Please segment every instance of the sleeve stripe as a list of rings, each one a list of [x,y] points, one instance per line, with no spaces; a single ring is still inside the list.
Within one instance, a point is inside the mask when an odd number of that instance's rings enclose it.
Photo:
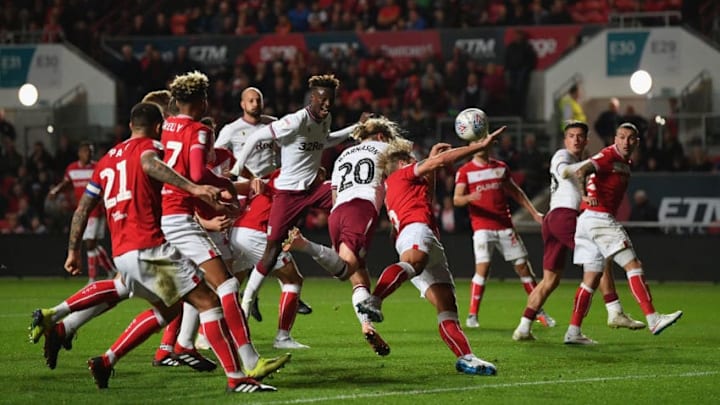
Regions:
[[[102,190],[100,186],[92,182],[89,182],[86,187],[85,191],[85,195],[86,194],[92,197],[97,198],[99,197]]]
[[[205,149],[205,146],[200,144],[195,144],[190,147],[190,150],[199,149],[197,148],[201,149]]]
[[[271,122],[268,126],[272,136],[273,140],[276,140],[277,138],[277,137],[274,130],[272,123]]]

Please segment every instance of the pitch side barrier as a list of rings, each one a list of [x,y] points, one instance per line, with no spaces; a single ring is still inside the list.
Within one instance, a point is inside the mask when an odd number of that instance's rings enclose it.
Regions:
[[[660,226],[656,223],[628,223],[628,230],[649,279],[661,281],[691,281],[720,282],[720,274],[717,270],[717,263],[720,258],[720,229],[674,225],[670,227]],[[67,277],[63,268],[67,247],[67,235],[0,235],[0,277]],[[471,278],[474,271],[474,259],[472,249],[472,235],[468,232],[441,235],[452,272],[458,278]],[[384,267],[398,260],[394,248],[394,242],[386,232],[379,232],[375,236],[368,260],[369,268],[373,277],[377,277]],[[535,272],[540,276],[542,265],[542,238],[537,230],[521,232]],[[330,277],[305,254],[296,254],[296,259],[303,274],[309,277]],[[495,279],[516,279],[510,264],[504,262],[499,254],[494,254],[492,261],[492,274]],[[568,258],[564,277],[570,279],[581,279],[581,271]],[[329,245],[330,241],[326,231],[307,233],[308,238]]]

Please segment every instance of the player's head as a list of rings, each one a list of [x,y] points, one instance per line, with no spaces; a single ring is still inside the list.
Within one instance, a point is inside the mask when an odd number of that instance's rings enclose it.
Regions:
[[[144,136],[149,137],[154,139],[158,139],[161,131],[161,127],[164,120],[160,108],[154,103],[141,102],[137,104],[131,109],[130,120],[130,128],[132,132],[132,137]]]
[[[634,124],[627,122],[620,124],[616,130],[616,132],[614,140],[615,146],[619,153],[625,158],[628,159],[639,144],[639,133],[638,129]]]
[[[87,141],[84,141],[79,144],[78,149],[78,159],[81,163],[86,164],[91,160],[93,152],[93,148],[91,143]]]
[[[182,75],[176,76],[169,87],[172,97],[181,113],[189,115],[197,120],[204,114],[207,109],[207,91],[209,87],[209,78],[204,74],[197,71],[193,71]]]
[[[264,101],[262,92],[257,87],[248,87],[242,91],[240,105],[242,109],[244,117],[253,119],[257,121],[260,117],[264,108]]]
[[[368,118],[365,122],[357,124],[353,131],[351,136],[355,139],[361,142],[366,140],[370,140],[384,142],[388,142],[396,138],[400,137],[400,129],[397,123],[381,116],[376,118]]]
[[[398,169],[415,162],[416,160],[413,155],[413,143],[403,138],[397,137],[390,142],[390,147],[379,157],[377,166],[384,176],[388,176]]]
[[[171,100],[171,94],[169,90],[156,90],[148,93],[143,97],[142,102],[152,102],[156,104],[160,107],[164,117],[175,115],[169,111],[169,107]]]
[[[207,116],[200,118],[199,122],[205,125],[209,128],[215,131],[215,130],[217,126],[216,122],[213,117]]]
[[[310,111],[313,115],[321,120],[326,118],[334,104],[335,100],[336,91],[339,86],[339,80],[331,74],[311,76],[308,81],[310,92]]]
[[[589,128],[585,122],[573,120],[569,120],[564,127],[564,147],[571,153],[579,157],[585,149],[587,145]]]
[[[211,139],[207,141],[210,144],[214,144],[215,140],[215,132],[217,125],[213,117],[208,116],[200,118],[199,122],[206,126],[211,130],[210,133]],[[214,148],[208,148],[207,161],[210,162],[215,162],[215,152]]]

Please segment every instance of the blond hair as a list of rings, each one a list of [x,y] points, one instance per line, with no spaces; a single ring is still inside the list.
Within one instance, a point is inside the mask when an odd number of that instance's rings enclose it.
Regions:
[[[384,176],[388,176],[394,169],[394,167],[399,160],[409,160],[414,159],[413,154],[413,143],[406,139],[398,136],[390,140],[389,146],[378,158],[377,167]]]
[[[206,75],[198,71],[193,71],[182,75],[176,76],[169,87],[173,99],[180,102],[185,103],[205,99],[207,96],[207,91],[209,87],[209,80]]]
[[[320,87],[333,89],[337,89],[340,84],[339,80],[332,74],[327,74],[323,75],[316,75],[309,78],[308,83],[310,88],[316,87]]]
[[[400,137],[401,130],[396,122],[390,120],[385,117],[380,117],[376,118],[368,118],[365,122],[357,124],[352,133],[351,137],[359,141],[362,141],[378,133],[380,133],[390,140]]]

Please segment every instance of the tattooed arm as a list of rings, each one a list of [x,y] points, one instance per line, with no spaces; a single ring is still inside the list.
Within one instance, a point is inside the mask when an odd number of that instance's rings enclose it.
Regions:
[[[69,274],[74,275],[81,274],[82,270],[81,249],[82,237],[88,222],[89,213],[97,206],[99,199],[87,194],[83,194],[73,215],[69,234],[68,253],[64,267]]]

